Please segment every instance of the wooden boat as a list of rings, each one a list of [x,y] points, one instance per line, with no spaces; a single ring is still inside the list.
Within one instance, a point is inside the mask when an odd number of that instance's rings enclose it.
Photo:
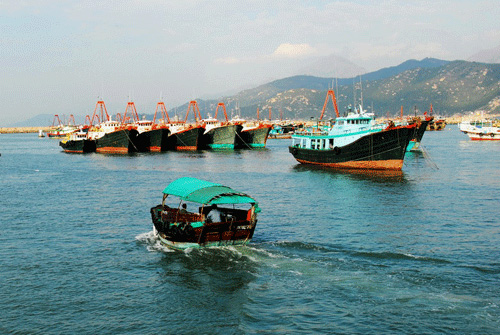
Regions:
[[[409,125],[395,126],[392,121],[388,124],[376,124],[372,113],[366,113],[361,106],[355,111],[350,110],[347,116],[339,117],[335,99],[333,94],[334,105],[337,117],[335,122],[327,132],[304,133],[292,136],[292,144],[288,149],[297,161],[303,164],[314,164],[333,168],[350,169],[385,170],[401,170],[407,147],[410,141],[415,135],[416,124]]]
[[[246,194],[234,190],[229,187],[220,184],[189,177],[184,177],[171,182],[163,191],[163,199],[161,204],[150,209],[155,234],[163,245],[180,250],[196,247],[222,246],[233,245],[245,245],[251,242],[257,222],[257,214],[260,210],[257,201]],[[181,203],[187,203],[191,206],[196,206],[194,212],[181,209]],[[212,221],[213,213],[209,213],[216,205],[220,218]],[[171,206],[166,202],[171,201]]]

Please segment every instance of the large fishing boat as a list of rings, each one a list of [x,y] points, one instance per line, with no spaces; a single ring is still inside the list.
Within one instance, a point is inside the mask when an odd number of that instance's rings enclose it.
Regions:
[[[184,177],[171,182],[163,191],[163,198],[161,204],[151,208],[150,212],[152,219],[154,233],[163,245],[179,250],[196,247],[224,246],[229,245],[244,245],[251,242],[257,222],[257,214],[260,210],[257,201],[246,194],[234,190],[229,187],[220,184],[189,177]],[[196,207],[192,209],[186,205]]]
[[[459,125],[459,130],[464,133],[468,135],[471,140],[482,140],[480,141],[489,140],[500,140],[500,121],[494,122],[491,120],[482,118],[478,120],[466,120],[462,121]]]
[[[123,122],[113,121],[107,112],[104,102],[102,100],[97,102],[92,119],[93,123],[95,119],[102,120],[106,120],[90,128],[88,134],[88,138],[96,141],[96,152],[101,153],[126,153],[138,151],[137,142],[138,133],[136,127],[132,125],[124,125]],[[96,110],[100,107],[100,112]]]
[[[66,139],[60,141],[59,144],[65,152],[72,153],[88,153],[96,151],[96,141],[88,138],[88,132],[82,131],[84,130],[80,130],[67,135]]]
[[[57,114],[54,117],[52,125],[50,129],[47,133],[48,138],[63,138],[72,133],[78,131],[78,128],[75,123],[73,114],[72,116],[71,114],[67,125],[64,125]]]
[[[401,170],[408,143],[415,134],[416,124],[395,126],[393,122],[386,124],[376,124],[372,113],[366,113],[361,106],[355,111],[349,111],[346,117],[339,117],[339,115],[333,90],[331,90],[333,100],[337,117],[335,121],[327,131],[309,133],[305,132],[301,135],[292,135],[292,144],[288,149],[297,161],[303,164],[312,164],[335,168],[352,169],[387,170]]]
[[[272,125],[273,124],[259,121],[258,121],[256,122],[245,122],[241,124],[241,128],[238,133],[237,140],[237,148],[264,148],[266,145]]]
[[[265,121],[261,121],[259,117],[259,110],[257,107],[257,121],[249,121],[242,119],[238,116],[232,119],[231,122],[240,126],[237,133],[236,140],[236,148],[265,148],[269,134],[273,126],[271,122]]]
[[[238,130],[242,128],[240,124],[228,122],[228,119],[224,103],[218,103],[215,114],[213,118],[209,115],[207,119],[202,119],[200,114],[200,121],[203,125],[205,130],[202,135],[201,145],[202,149],[234,149],[236,145],[236,141]],[[217,115],[219,107],[222,107],[226,121],[222,122],[217,119]]]
[[[149,151],[153,152],[157,152],[166,151],[168,147],[169,128],[167,123],[170,121],[168,115],[165,105],[161,100],[157,104],[153,120],[152,128],[148,134],[149,147]],[[160,116],[162,117],[157,118],[158,111],[160,111]]]
[[[427,129],[430,122],[433,122],[434,116],[429,116],[425,111],[423,117],[417,116],[416,109],[415,112],[415,116],[410,117],[405,121],[400,124],[415,124],[417,128],[415,132],[415,136],[411,139],[408,145],[407,150],[409,152],[417,152],[421,151],[420,147],[421,141],[425,132]],[[403,108],[401,105],[401,120],[403,120]],[[431,112],[432,110],[432,104],[431,106]]]

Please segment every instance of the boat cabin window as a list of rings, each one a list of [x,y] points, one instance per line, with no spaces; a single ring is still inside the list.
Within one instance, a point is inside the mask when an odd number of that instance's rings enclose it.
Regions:
[[[332,138],[330,139],[329,140],[329,148],[332,149],[334,148],[334,139]]]
[[[340,120],[338,121],[337,122],[338,125],[343,125],[344,124],[344,120]]]

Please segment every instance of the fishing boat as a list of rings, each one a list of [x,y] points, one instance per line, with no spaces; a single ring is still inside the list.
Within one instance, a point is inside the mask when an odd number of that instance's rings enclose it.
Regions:
[[[63,138],[67,136],[69,134],[78,131],[78,127],[75,124],[73,115],[70,115],[70,120],[67,125],[64,125],[57,114],[54,117],[51,128],[50,129],[47,133],[48,138]],[[73,123],[71,123],[71,120],[73,120]]]
[[[236,143],[236,148],[265,148],[269,134],[272,128],[272,123],[264,121],[259,120],[259,110],[257,107],[257,121],[249,121],[242,119],[240,119],[238,115],[236,118],[232,118],[231,122],[240,126],[237,130]]]
[[[445,129],[447,123],[446,122],[445,118],[437,116],[435,116],[434,119],[429,122],[427,126],[427,131],[441,131],[441,130]],[[433,116],[433,108],[432,104],[431,104],[429,112],[430,115]]]
[[[138,151],[137,142],[138,133],[136,127],[133,125],[120,122],[112,120],[107,112],[104,102],[102,100],[97,102],[92,119],[93,123],[95,119],[106,120],[90,128],[88,132],[88,138],[96,141],[96,152],[101,153],[126,153]]]
[[[500,122],[495,122],[492,120],[482,118],[478,120],[466,120],[462,121],[459,125],[459,130],[464,133],[468,135],[471,140],[478,140],[482,141],[489,140],[500,140]]]
[[[149,151],[153,152],[157,152],[166,151],[168,148],[168,143],[169,131],[168,122],[170,122],[169,118],[164,102],[160,101],[157,104],[152,124],[152,128],[148,134],[149,147]],[[160,111],[160,116],[162,117],[157,118],[158,111]]]
[[[66,139],[60,141],[59,144],[65,152],[70,153],[88,153],[96,151],[96,141],[89,138],[88,136],[88,132],[82,131],[84,130],[80,130],[67,135]]]
[[[237,141],[237,148],[265,148],[269,134],[273,124],[260,121],[256,122],[246,122],[242,123],[241,127],[238,132]]]
[[[251,242],[257,222],[257,214],[260,210],[257,201],[248,195],[235,190],[229,187],[216,183],[189,177],[184,177],[171,182],[163,191],[163,196],[161,204],[151,208],[150,212],[152,218],[154,235],[159,238],[161,244],[174,249],[183,250],[188,248],[235,245],[245,245]],[[191,207],[183,206],[188,204],[194,207],[190,212]]]
[[[241,125],[229,122],[228,119],[226,109],[224,103],[218,103],[213,119],[209,114],[207,119],[202,119],[200,114],[200,121],[203,125],[205,131],[202,133],[201,146],[202,149],[234,149],[236,145],[236,141],[238,130],[241,129]],[[225,118],[225,122],[220,122],[217,118],[219,107],[222,107]]]
[[[408,124],[415,124],[416,126],[415,136],[411,139],[407,147],[406,151],[411,152],[417,152],[421,151],[420,145],[424,134],[427,128],[429,123],[432,122],[433,118],[425,115],[423,119],[419,117],[413,117],[408,120]]]
[[[200,137],[204,129],[202,125],[198,122],[199,118],[199,110],[196,101],[191,101],[187,110],[185,120],[180,120],[176,114],[173,119],[170,119],[165,108],[165,115],[167,119],[166,127],[168,128],[167,142],[166,143],[167,150],[186,151],[194,151],[200,149]],[[191,107],[193,108],[195,123],[187,123]]]
[[[349,111],[346,117],[340,117],[336,105],[336,101],[333,94],[335,110],[337,117],[327,132],[304,133],[292,136],[292,145],[289,147],[289,151],[299,163],[318,165],[334,168],[345,169],[390,170],[401,170],[406,150],[410,140],[415,136],[416,124],[409,125],[395,126],[392,121],[387,124],[376,124],[373,113],[366,113],[360,105],[358,109]]]
[[[427,129],[430,122],[433,122],[434,116],[429,116],[427,112],[425,112],[423,117],[417,115],[417,111],[415,107],[415,115],[406,119],[406,121],[401,121],[399,125],[406,124],[415,124],[417,128],[414,137],[410,141],[407,147],[407,152],[421,152],[420,144],[424,134]],[[400,120],[404,120],[403,117],[403,106],[401,106],[401,113]],[[430,109],[432,112],[432,104]]]

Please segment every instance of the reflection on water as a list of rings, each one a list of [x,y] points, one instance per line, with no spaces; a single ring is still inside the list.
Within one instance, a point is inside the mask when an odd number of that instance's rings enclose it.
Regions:
[[[400,170],[373,170],[351,169],[334,169],[317,165],[312,165],[298,164],[293,167],[293,172],[303,172],[307,171],[315,173],[319,173],[334,176],[344,176],[351,177],[358,180],[370,180],[376,182],[397,182],[399,183],[407,181],[404,172]]]

